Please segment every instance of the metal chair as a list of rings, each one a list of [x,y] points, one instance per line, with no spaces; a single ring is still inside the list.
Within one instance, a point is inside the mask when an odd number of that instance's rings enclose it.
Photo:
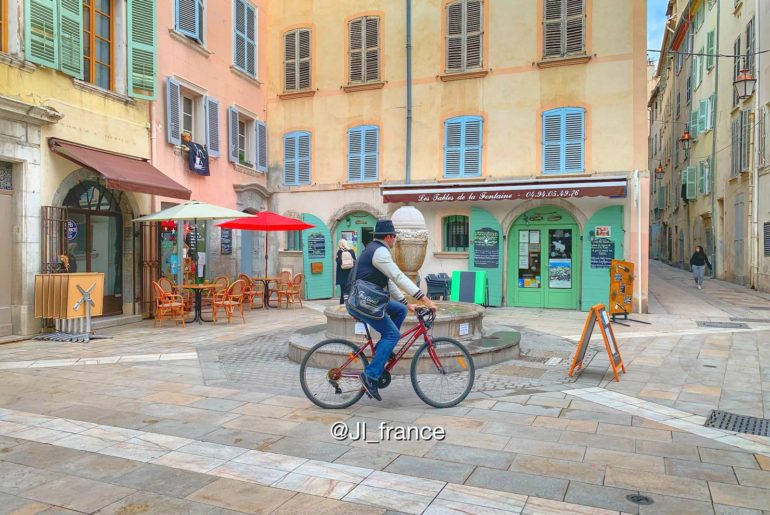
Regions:
[[[425,278],[427,289],[427,294],[430,299],[437,300],[440,296],[442,300],[447,300],[449,296],[449,283],[441,277],[434,274],[428,274]]]

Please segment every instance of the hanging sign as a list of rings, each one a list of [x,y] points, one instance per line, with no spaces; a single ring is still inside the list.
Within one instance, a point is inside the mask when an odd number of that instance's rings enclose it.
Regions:
[[[232,229],[228,228],[221,228],[221,255],[228,255],[232,254]]]
[[[474,268],[499,268],[499,231],[489,227],[485,227],[474,232]]]
[[[582,370],[583,363],[585,356],[594,328],[598,323],[609,359],[611,369],[612,369],[615,382],[620,380],[618,372],[626,373],[626,371],[606,308],[603,304],[599,304],[592,307],[589,311],[584,328],[577,346],[568,374],[571,378],[576,370]]]
[[[627,320],[627,316],[633,309],[633,295],[634,265],[632,262],[617,260],[611,260],[610,273],[609,312],[613,319],[618,315],[623,315]]]
[[[67,219],[65,222],[66,239],[69,241],[75,240],[78,234],[78,226],[75,221],[71,219]]]
[[[594,269],[609,268],[614,257],[615,249],[615,244],[611,239],[603,237],[593,237],[590,242],[590,256],[591,262],[590,266]]]

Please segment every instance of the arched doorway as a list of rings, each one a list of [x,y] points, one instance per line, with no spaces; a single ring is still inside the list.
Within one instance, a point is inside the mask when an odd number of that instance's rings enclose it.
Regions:
[[[68,208],[68,218],[66,222],[67,252],[70,258],[71,271],[80,272],[104,272],[104,315],[122,314],[123,296],[123,218],[119,202],[113,192],[95,181],[88,180],[78,183],[66,195],[63,205]]]
[[[361,211],[358,211],[347,214],[338,221],[334,234],[333,252],[336,259],[337,243],[342,238],[346,239],[358,257],[365,246],[373,240],[373,234],[377,219],[369,213]],[[336,276],[332,279],[336,282]],[[335,290],[340,288],[336,285]],[[335,263],[335,273],[336,271],[336,261]]]
[[[530,210],[519,217],[511,227],[507,238],[508,244],[507,305],[514,306],[578,309],[580,282],[580,232],[576,221],[566,210],[553,206],[542,206]]]

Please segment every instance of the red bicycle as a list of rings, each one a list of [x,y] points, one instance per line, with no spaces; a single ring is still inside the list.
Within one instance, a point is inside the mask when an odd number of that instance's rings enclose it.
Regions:
[[[454,406],[463,400],[472,389],[475,376],[475,367],[470,354],[466,347],[452,338],[442,337],[433,338],[428,334],[436,315],[431,311],[422,307],[416,313],[418,324],[402,334],[399,341],[406,340],[399,350],[392,354],[379,381],[379,389],[387,388],[391,382],[391,371],[421,336],[424,342],[413,355],[410,370],[412,386],[421,400],[434,407],[443,408]],[[337,409],[349,407],[358,401],[364,394],[359,377],[368,364],[367,349],[370,357],[374,357],[375,347],[368,327],[365,323],[366,341],[361,347],[346,339],[328,339],[317,344],[305,355],[300,368],[300,383],[305,394],[312,402],[322,408]]]

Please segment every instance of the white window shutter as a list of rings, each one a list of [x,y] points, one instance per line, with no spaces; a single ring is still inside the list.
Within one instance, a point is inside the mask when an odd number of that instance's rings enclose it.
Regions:
[[[562,112],[556,112],[552,113],[545,113],[543,117],[543,174],[558,173],[562,172],[563,116]]]
[[[206,113],[206,143],[209,155],[213,157],[220,157],[219,105],[220,107],[219,101],[210,97],[205,97],[204,102]]]
[[[463,15],[463,6],[462,2],[456,2],[446,6],[446,71],[463,71],[463,42],[464,38]]]
[[[544,57],[560,57],[562,54],[562,24],[563,20],[562,11],[562,0],[545,0],[544,10],[543,33],[544,40],[543,47]]]
[[[566,2],[565,11],[565,15],[566,27],[563,29],[565,34],[564,38],[565,42],[564,54],[569,55],[580,54],[584,53],[585,27],[584,0],[563,0]]]
[[[447,121],[445,124],[445,135],[444,152],[445,156],[444,173],[444,177],[453,178],[461,176],[462,158],[462,135],[463,125],[462,121]]]
[[[168,77],[166,81],[166,114],[167,136],[168,142],[174,145],[181,145],[181,134],[180,83],[171,77]]]
[[[366,17],[365,22],[365,79],[367,82],[379,80],[380,76],[379,72],[380,66],[379,31],[379,17]]]
[[[230,162],[239,163],[238,137],[238,111],[232,107],[228,107],[228,158]]]
[[[256,151],[257,149],[256,166],[258,171],[267,172],[268,164],[268,152],[267,131],[266,124],[260,121],[256,121]]]

